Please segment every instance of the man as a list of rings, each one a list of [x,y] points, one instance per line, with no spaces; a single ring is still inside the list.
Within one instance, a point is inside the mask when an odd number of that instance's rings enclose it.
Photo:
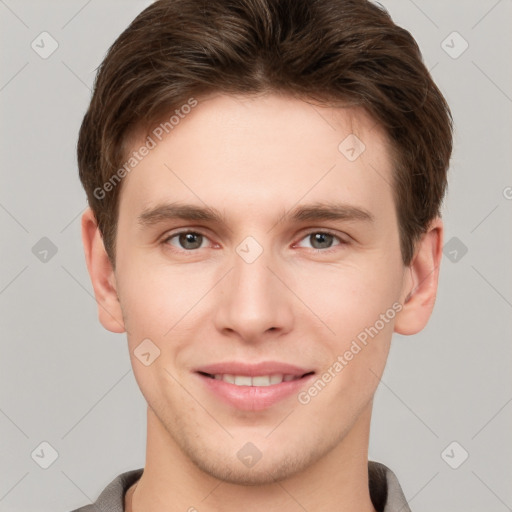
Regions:
[[[393,332],[415,334],[425,327],[435,302],[443,236],[440,214],[452,141],[449,107],[423,64],[414,38],[394,24],[384,9],[363,0],[209,0],[159,0],[143,11],[113,44],[99,70],[91,103],[82,125],[78,145],[79,171],[90,206],[82,216],[82,237],[101,322],[108,331],[127,334],[134,375],[148,404],[146,466],[117,476],[94,503],[77,510],[149,512],[166,511],[395,511],[410,511],[395,474],[383,464],[367,460],[373,397],[385,366]]]

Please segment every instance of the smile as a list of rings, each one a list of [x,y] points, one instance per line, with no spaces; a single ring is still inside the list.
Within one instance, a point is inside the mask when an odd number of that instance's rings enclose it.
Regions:
[[[278,374],[254,376],[243,375],[223,374],[205,374],[208,377],[217,380],[221,380],[230,384],[233,384],[237,386],[247,386],[266,387],[291,381],[301,379],[304,375],[300,376],[288,374]]]
[[[207,392],[214,400],[238,409],[246,411],[263,411],[286,399],[296,395],[304,388],[314,375],[315,371],[284,363],[272,362],[265,362],[254,364],[232,362],[214,364],[197,368],[194,372],[200,379]]]

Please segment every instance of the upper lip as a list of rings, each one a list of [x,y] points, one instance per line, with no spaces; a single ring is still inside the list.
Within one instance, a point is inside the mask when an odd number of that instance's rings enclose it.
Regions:
[[[278,374],[298,376],[302,376],[308,373],[312,373],[313,370],[285,363],[273,361],[266,361],[254,364],[233,361],[231,362],[223,362],[206,365],[197,368],[195,371],[212,375],[225,374],[249,376],[260,376]]]

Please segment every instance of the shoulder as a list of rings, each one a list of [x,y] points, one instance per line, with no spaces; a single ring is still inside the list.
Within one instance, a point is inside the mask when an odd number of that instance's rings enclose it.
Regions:
[[[143,472],[143,468],[132,470],[120,474],[109,483],[100,494],[95,502],[72,511],[73,512],[98,512],[99,509],[103,512],[124,512],[124,496],[129,487],[135,483],[141,476]]]
[[[368,461],[368,468],[370,495],[373,505],[378,512],[411,512],[399,482],[393,471],[382,463],[374,461]]]

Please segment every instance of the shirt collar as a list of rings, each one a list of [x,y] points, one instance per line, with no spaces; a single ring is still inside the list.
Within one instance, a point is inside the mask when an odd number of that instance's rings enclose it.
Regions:
[[[411,512],[400,485],[396,476],[388,467],[381,463],[374,461],[368,461],[369,487],[370,495],[373,505],[378,512]],[[120,474],[103,490],[94,504],[76,510],[73,512],[90,512],[99,510],[103,510],[111,512],[124,512],[124,496],[129,487],[139,480],[143,472],[143,468],[128,471]]]

